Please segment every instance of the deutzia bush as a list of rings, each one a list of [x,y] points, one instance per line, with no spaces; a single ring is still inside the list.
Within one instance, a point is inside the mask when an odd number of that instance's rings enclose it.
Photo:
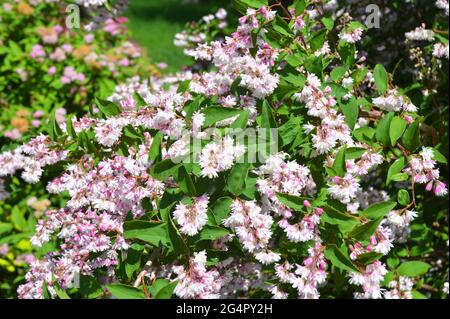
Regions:
[[[87,14],[80,6],[80,26],[67,24],[67,3],[63,1],[19,1],[5,0],[0,3],[0,148],[3,152],[14,147],[14,143],[29,139],[39,133],[44,131],[50,117],[55,118],[58,123],[65,122],[67,113],[81,115],[86,113],[93,101],[94,96],[107,97],[112,93],[116,85],[141,70],[147,75],[147,69],[143,68],[144,52],[130,40],[126,25],[126,19],[112,15],[97,23],[96,29],[89,28],[92,17],[101,14],[96,12]],[[61,205],[59,198],[50,198],[45,190],[45,183],[35,185],[31,188],[25,185],[18,179],[14,179],[15,190],[7,197],[2,177],[0,179],[0,274],[1,280],[0,297],[12,297],[24,274],[24,270],[32,259],[41,255],[38,251],[33,252],[29,239],[34,230],[36,221],[49,207]],[[71,22],[75,22],[77,16],[73,16]],[[111,12],[116,12],[116,8],[111,8]]]
[[[0,7],[0,58],[2,65],[0,72],[0,146],[14,140],[19,140],[25,135],[36,134],[52,112],[56,112],[57,121],[62,122],[67,113],[84,114],[95,95],[110,93],[118,83],[137,72],[141,63],[142,51],[137,45],[129,40],[126,24],[127,18],[113,17],[107,19],[94,30],[88,30],[87,22],[81,10],[80,24],[76,26],[77,18],[74,13],[69,22],[66,11],[68,3],[61,1],[21,1],[5,0]]]
[[[400,88],[382,64],[369,65],[364,52],[366,26],[348,15],[338,16],[328,2],[296,0],[288,7],[278,1],[252,0],[234,0],[233,4],[242,15],[235,30],[223,39],[199,44],[190,55],[209,64],[210,68],[199,73],[184,72],[150,81],[132,78],[120,85],[107,100],[97,99],[95,108],[83,117],[71,117],[62,124],[51,118],[46,133],[0,155],[1,197],[14,192],[14,180],[20,178],[29,183],[45,183],[47,191],[60,201],[62,207],[43,211],[30,242],[37,247],[55,243],[53,247],[30,262],[30,269],[17,291],[19,298],[251,298],[405,298],[444,297],[448,292],[448,259],[447,162],[448,144],[435,137],[434,109],[448,109],[448,93],[437,89],[428,96],[409,94],[413,89]],[[433,54],[433,67],[443,74],[448,73],[448,63]],[[418,79],[421,90],[429,85]]]

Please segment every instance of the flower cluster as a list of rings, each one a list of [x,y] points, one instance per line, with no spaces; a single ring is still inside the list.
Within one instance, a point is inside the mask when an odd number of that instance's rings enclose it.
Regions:
[[[231,204],[231,215],[223,221],[224,225],[233,229],[243,246],[245,250],[256,254],[257,259],[264,264],[269,264],[280,259],[279,255],[264,251],[268,248],[269,241],[272,235],[271,228],[274,219],[268,214],[263,212],[261,208],[253,201],[244,201],[237,199]]]
[[[43,172],[43,167],[54,164],[62,160],[67,156],[68,152],[64,150],[58,150],[54,149],[55,144],[48,136],[40,135],[34,138],[29,142],[17,148],[13,151],[8,151],[4,153],[0,154],[0,176],[14,175],[18,171],[22,170],[21,176],[27,183],[37,183],[40,179]]]
[[[202,169],[201,175],[206,177],[211,178],[217,177],[220,172],[228,170],[233,166],[234,161],[244,155],[245,151],[245,147],[239,144],[235,145],[234,141],[231,137],[225,136],[221,141],[208,143],[202,150],[199,159],[199,163]]]
[[[388,285],[391,290],[386,291],[384,295],[386,299],[413,299],[411,291],[414,285],[414,281],[407,277],[401,276],[396,280],[390,281]]]
[[[303,265],[297,265],[295,270],[293,271],[294,266],[286,262],[284,264],[275,266],[277,276],[281,282],[291,284],[293,288],[297,289],[299,298],[306,299],[317,299],[320,295],[317,289],[319,286],[325,283],[326,276],[325,267],[326,269],[326,264],[323,253],[324,246],[318,242],[317,242],[314,247],[309,248],[308,251],[309,256],[303,261]]]
[[[202,196],[194,199],[192,204],[186,205],[182,203],[177,204],[176,208],[173,213],[174,217],[177,222],[181,227],[180,232],[187,235],[192,236],[198,233],[203,227],[207,221],[207,212],[209,199],[207,194]]]
[[[312,138],[315,154],[325,154],[338,145],[353,144],[350,134],[350,130],[343,115],[338,113],[334,107],[337,101],[332,94],[332,89],[328,86],[323,90],[321,88],[321,80],[314,74],[308,74],[307,79],[307,83],[300,93],[294,95],[299,102],[304,102],[308,110],[308,115],[319,118],[321,124],[317,126],[309,123],[305,126],[305,130],[308,134],[313,131]]]
[[[409,161],[409,166],[405,170],[412,178],[415,183],[422,184],[427,184],[425,188],[428,191],[433,191],[436,196],[445,196],[448,192],[447,187],[444,183],[439,180],[439,169],[435,167],[436,163],[434,159],[433,149],[429,148],[424,148],[418,155],[414,155]]]
[[[208,271],[205,266],[206,260],[206,251],[200,251],[202,252],[195,253],[193,258],[190,259],[189,264],[189,268],[187,269],[183,266],[174,266],[173,270],[177,275],[176,281],[177,279],[179,281],[174,291],[177,296],[181,298],[196,299],[211,299],[219,297],[219,292],[221,288],[221,279],[219,274],[216,270]]]
[[[356,273],[354,272],[350,273],[350,283],[355,285],[362,286],[364,293],[355,293],[355,297],[359,299],[376,299],[381,298],[382,294],[382,290],[380,284],[387,272],[385,266],[379,261],[375,261],[374,263],[367,265],[362,273]]]
[[[199,46],[216,38],[220,38],[221,34],[228,25],[227,19],[228,13],[225,9],[221,8],[214,14],[210,14],[203,17],[197,22],[192,22],[188,24],[186,29],[181,32],[176,34],[174,38],[174,42],[175,46],[184,48],[184,54],[195,57],[199,54],[194,50]],[[214,36],[217,32],[219,34]]]

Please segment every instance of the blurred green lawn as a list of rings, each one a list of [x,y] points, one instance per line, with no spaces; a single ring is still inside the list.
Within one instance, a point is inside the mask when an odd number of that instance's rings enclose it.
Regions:
[[[134,39],[143,47],[147,50],[151,60],[154,63],[164,62],[168,64],[167,72],[175,72],[183,66],[191,63],[191,59],[185,56],[182,49],[174,46],[173,41],[174,35],[182,30],[187,22],[200,19],[203,16],[213,12],[221,5],[228,2],[215,0],[201,1],[197,4],[193,3],[182,4],[182,0],[131,0],[126,15],[130,20],[129,25]]]

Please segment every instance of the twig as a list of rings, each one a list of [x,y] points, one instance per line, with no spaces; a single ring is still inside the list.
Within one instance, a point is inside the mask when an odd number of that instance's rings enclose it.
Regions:
[[[280,0],[276,0],[276,4],[272,5],[272,7],[277,6],[279,6],[285,14],[288,19],[291,20],[292,17],[291,16],[289,12],[283,5]]]
[[[438,292],[439,290],[427,284],[422,284],[421,287],[421,289],[428,290],[426,291]]]

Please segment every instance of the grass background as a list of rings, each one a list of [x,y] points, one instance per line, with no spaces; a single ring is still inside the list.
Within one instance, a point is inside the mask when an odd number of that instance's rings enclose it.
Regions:
[[[129,6],[125,14],[129,19],[129,25],[133,38],[146,50],[152,62],[157,63],[164,62],[168,64],[168,68],[164,72],[176,72],[183,66],[191,64],[192,60],[183,54],[183,49],[176,47],[173,43],[174,35],[184,29],[187,22],[199,19],[205,15],[212,13],[219,8],[227,5],[230,1],[212,0],[203,0],[196,3],[189,2],[184,4],[182,0],[130,0]]]

